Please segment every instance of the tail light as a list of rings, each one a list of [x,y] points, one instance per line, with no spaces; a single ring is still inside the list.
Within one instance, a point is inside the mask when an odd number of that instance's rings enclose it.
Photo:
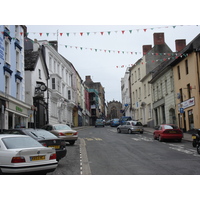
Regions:
[[[21,163],[26,162],[24,157],[13,157],[11,161],[11,163]]]
[[[40,143],[44,146],[47,147],[47,144],[43,142],[44,143]]]
[[[76,132],[72,135],[77,135],[79,133],[77,132]]]
[[[61,132],[59,132],[59,136],[64,136],[66,135]]]
[[[50,155],[50,160],[55,159],[56,159],[56,153]]]

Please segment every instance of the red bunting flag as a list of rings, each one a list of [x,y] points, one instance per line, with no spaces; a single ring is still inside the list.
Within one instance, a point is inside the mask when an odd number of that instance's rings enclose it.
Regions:
[[[40,34],[41,37],[42,35],[42,33],[38,33]]]
[[[83,32],[80,32],[81,37],[83,34]]]
[[[60,33],[60,36],[64,35],[62,34],[64,33]]]
[[[104,32],[100,32],[102,36],[104,33]]]
[[[124,32],[126,31],[122,30],[122,34],[124,34]]]
[[[21,37],[23,34],[23,32],[20,32]]]

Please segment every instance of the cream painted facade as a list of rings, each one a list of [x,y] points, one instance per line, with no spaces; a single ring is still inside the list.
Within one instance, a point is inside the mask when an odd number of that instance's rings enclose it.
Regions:
[[[168,124],[177,124],[175,113],[176,108],[175,103],[174,83],[173,78],[173,71],[171,67],[167,65],[163,67],[166,67],[164,71],[162,71],[158,74],[156,78],[154,77],[151,81],[152,86],[153,110],[154,126],[167,123]]]
[[[176,95],[177,93],[176,104],[176,114],[180,128],[181,128],[187,131],[193,128],[200,128],[200,88],[199,90],[200,78],[199,74],[200,68],[200,53],[198,52],[193,51],[193,52],[176,64],[173,68],[174,77],[175,91]],[[184,108],[184,112],[182,114],[181,112]]]

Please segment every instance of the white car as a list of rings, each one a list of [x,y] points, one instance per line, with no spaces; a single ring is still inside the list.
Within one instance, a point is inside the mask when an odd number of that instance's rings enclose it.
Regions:
[[[28,136],[22,135],[16,135],[0,134],[0,174],[22,174],[26,173],[31,174],[45,174],[49,172],[51,172],[55,170],[58,164],[56,160],[56,152],[54,148],[49,147],[45,147],[37,141],[32,138]]]

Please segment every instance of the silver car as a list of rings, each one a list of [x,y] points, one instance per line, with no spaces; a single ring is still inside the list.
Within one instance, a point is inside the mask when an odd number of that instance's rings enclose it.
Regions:
[[[70,143],[70,145],[74,145],[75,142],[78,138],[78,132],[76,130],[70,129],[72,128],[67,125],[63,124],[48,124],[43,127],[43,129],[44,129],[51,132],[52,133],[63,140],[65,140],[65,141]]]
[[[132,134],[130,133],[138,132],[142,134],[143,134],[143,130],[144,131],[142,123],[138,121],[126,121],[125,124],[121,125],[120,124],[117,128],[117,132],[120,133],[122,132]]]

